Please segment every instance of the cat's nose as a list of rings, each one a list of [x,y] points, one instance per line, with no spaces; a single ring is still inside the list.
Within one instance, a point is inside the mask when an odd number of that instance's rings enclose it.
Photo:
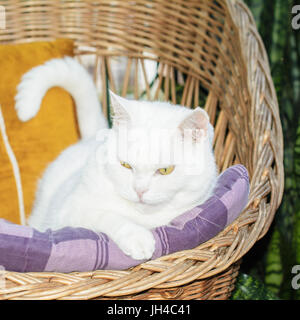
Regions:
[[[144,188],[146,189],[136,189],[136,192],[140,200],[141,200],[143,195],[148,189]]]

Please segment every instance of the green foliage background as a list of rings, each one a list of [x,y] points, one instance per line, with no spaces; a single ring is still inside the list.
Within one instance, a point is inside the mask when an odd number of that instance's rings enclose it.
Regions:
[[[283,128],[284,140],[285,191],[282,203],[276,215],[273,223],[266,237],[259,241],[245,257],[241,268],[242,272],[237,283],[237,288],[231,298],[235,299],[252,299],[256,296],[262,299],[268,299],[276,297],[282,299],[300,299],[300,290],[294,290],[291,286],[292,275],[291,270],[293,265],[300,264],[300,118],[300,30],[293,30],[291,23],[293,17],[292,12],[292,7],[300,4],[300,0],[244,0],[253,13],[259,31],[268,53],[272,76],[276,90],[280,109],[280,114]],[[257,295],[254,294],[257,287]]]

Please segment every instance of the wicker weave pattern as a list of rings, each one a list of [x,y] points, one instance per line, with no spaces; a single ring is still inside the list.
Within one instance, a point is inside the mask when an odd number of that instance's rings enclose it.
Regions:
[[[101,77],[102,102],[105,113],[107,109],[106,87],[109,82],[111,89],[126,95],[133,80],[133,94],[137,98],[141,95],[141,89],[138,79],[143,78],[147,99],[156,99],[162,95],[165,100],[178,101],[180,95],[175,91],[178,84],[178,74],[182,75],[183,88],[180,103],[189,107],[197,106],[199,98],[205,98],[205,107],[215,125],[215,155],[221,171],[235,163],[242,163],[247,167],[251,180],[251,191],[248,205],[241,216],[216,237],[192,250],[182,251],[147,262],[127,271],[102,271],[66,274],[50,273],[25,273],[6,272],[6,289],[0,291],[0,299],[90,299],[94,298],[137,299],[227,299],[232,291],[242,256],[267,232],[283,194],[283,143],[277,101],[265,50],[250,12],[240,0],[213,1],[209,0],[160,0],[112,1],[108,0],[90,1],[45,1],[0,1],[0,5],[5,5],[7,14],[7,30],[0,30],[0,42],[5,43],[44,40],[68,36],[76,41],[78,58],[93,53],[95,58],[95,81]],[[119,56],[127,57],[121,88],[117,88],[117,82],[112,70],[112,59]],[[157,78],[151,85],[144,64],[150,59],[159,62]],[[109,81],[103,81],[107,74]]]

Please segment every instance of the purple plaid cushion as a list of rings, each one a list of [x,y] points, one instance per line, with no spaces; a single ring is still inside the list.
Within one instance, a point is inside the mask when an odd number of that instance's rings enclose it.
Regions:
[[[125,255],[112,240],[102,233],[98,233],[82,228],[75,228],[67,227],[56,231],[48,230],[44,232],[40,232],[30,227],[17,225],[10,223],[4,219],[0,219],[0,264],[7,270],[19,272],[30,272],[53,271],[58,272],[89,271],[99,269],[125,269],[139,264],[143,261],[135,260]],[[215,236],[229,224],[237,218],[247,204],[249,192],[249,180],[246,168],[241,165],[236,165],[227,169],[220,175],[213,195],[204,203],[184,213],[173,220],[170,225],[156,228],[152,231],[156,241],[156,248],[152,259],[181,250],[191,249]]]

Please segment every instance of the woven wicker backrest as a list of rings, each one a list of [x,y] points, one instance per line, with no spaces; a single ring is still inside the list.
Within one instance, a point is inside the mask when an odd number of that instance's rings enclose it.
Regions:
[[[215,238],[190,251],[181,252],[146,263],[125,274],[116,272],[110,277],[103,271],[97,273],[99,279],[110,279],[112,284],[124,276],[135,279],[122,287],[110,290],[109,296],[136,295],[155,286],[154,291],[141,297],[163,296],[159,290],[183,285],[197,279],[207,279],[227,269],[242,257],[268,229],[282,196],[283,188],[283,148],[281,127],[276,96],[271,77],[266,53],[252,16],[247,7],[240,0],[152,0],[52,1],[0,1],[6,8],[6,30],[0,30],[0,43],[10,43],[68,38],[75,39],[77,56],[84,62],[88,57],[93,63],[95,80],[102,95],[102,103],[105,114],[109,113],[107,91],[108,87],[124,96],[129,93],[135,98],[162,99],[192,107],[200,105],[206,109],[215,128],[215,153],[220,172],[234,163],[241,163],[247,167],[251,181],[251,191],[248,206],[238,220]],[[100,290],[101,281],[96,295],[94,291],[84,297],[95,297],[106,293]],[[115,72],[117,64],[122,66],[121,71]],[[85,281],[86,274],[82,277],[78,274],[79,280]],[[223,296],[212,292],[210,297]],[[54,297],[69,297],[66,293]]]

